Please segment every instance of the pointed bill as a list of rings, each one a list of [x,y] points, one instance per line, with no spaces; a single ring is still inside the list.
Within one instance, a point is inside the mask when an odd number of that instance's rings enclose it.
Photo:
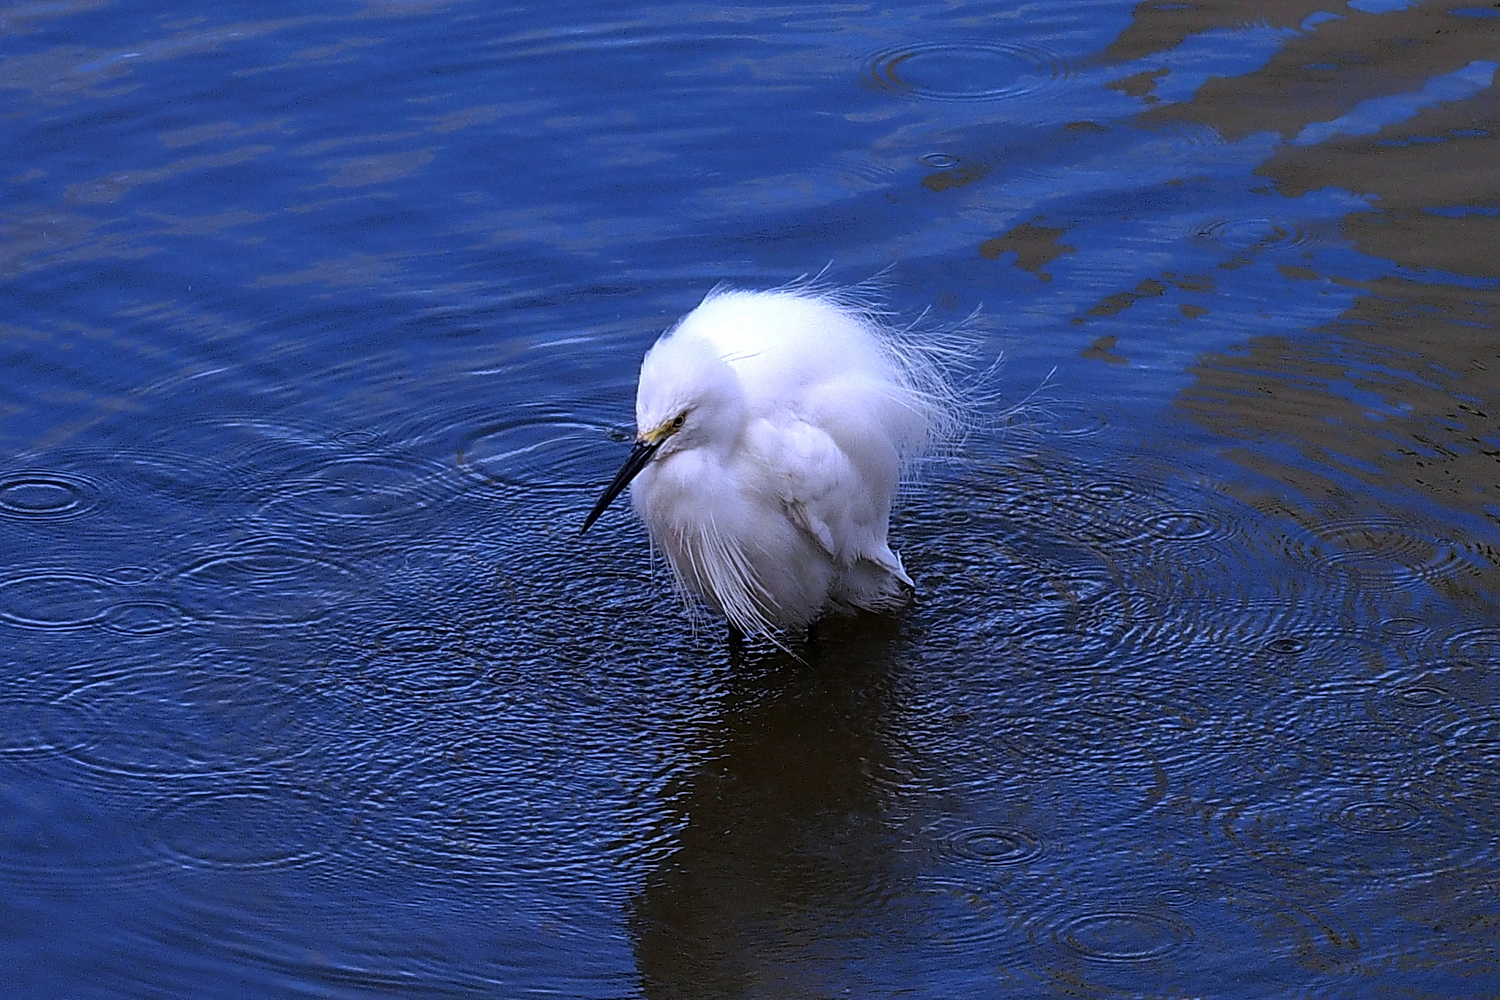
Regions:
[[[665,438],[659,438],[655,441],[638,440],[617,474],[588,515],[580,531],[580,535],[586,532],[608,507],[611,503],[645,467],[654,456]]]

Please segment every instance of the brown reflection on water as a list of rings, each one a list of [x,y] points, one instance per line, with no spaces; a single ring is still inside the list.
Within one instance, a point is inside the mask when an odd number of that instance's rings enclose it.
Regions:
[[[1174,48],[1190,36],[1217,29],[1243,27],[1252,20],[1276,27],[1296,27],[1310,14],[1328,6],[1315,0],[1266,0],[1255,5],[1252,16],[1239,0],[1209,0],[1191,3],[1164,3],[1159,0],[1144,0],[1133,9],[1131,23],[1104,52],[1106,58],[1124,61],[1139,59]]]
[[[1409,268],[1500,278],[1500,213],[1500,196],[1500,96],[1492,84],[1470,99],[1429,107],[1407,121],[1370,136],[1337,136],[1311,146],[1285,146],[1259,172],[1275,178],[1279,192],[1290,197],[1327,187],[1340,187],[1372,198],[1372,211],[1352,214],[1344,222],[1344,235],[1364,253],[1392,260]],[[1500,37],[1491,37],[1491,57],[1500,57]]]
[[[1500,551],[1474,531],[1472,517],[1500,523],[1500,337],[1496,337],[1500,292],[1390,277],[1365,282],[1301,266],[1281,268],[1285,277],[1356,289],[1362,294],[1340,318],[1309,338],[1256,337],[1236,349],[1203,355],[1178,403],[1193,420],[1235,442],[1231,455],[1245,467],[1291,487],[1321,514],[1367,512],[1374,496],[1361,485],[1380,489],[1389,515],[1424,520],[1463,546],[1491,592],[1500,568]],[[1287,198],[1330,187],[1365,197],[1371,208],[1344,217],[1342,233],[1355,250],[1414,271],[1488,278],[1500,276],[1500,213],[1495,177],[1500,176],[1500,96],[1492,84],[1468,98],[1435,104],[1368,135],[1336,134],[1302,146],[1293,141],[1309,125],[1335,120],[1363,102],[1420,91],[1427,81],[1500,56],[1500,18],[1458,16],[1451,12],[1474,4],[1449,2],[1376,15],[1339,7],[1340,14],[1290,38],[1265,67],[1244,76],[1210,79],[1191,101],[1147,110],[1146,120],[1186,119],[1212,127],[1232,141],[1254,133],[1278,132],[1285,142],[1260,169]],[[1148,59],[1194,33],[1244,25],[1244,5],[1222,0],[1179,11],[1144,3],[1109,55]],[[1326,5],[1308,2],[1263,4],[1256,12],[1274,26],[1294,27]],[[1472,526],[1449,530],[1428,503]]]
[[[1252,14],[1237,0],[1212,0],[1184,10],[1163,9],[1174,5],[1147,3],[1136,7],[1133,23],[1106,52],[1107,57],[1124,60],[1148,57],[1176,45],[1188,36],[1217,29],[1240,29],[1257,22],[1294,30],[1313,14],[1335,9],[1341,16],[1316,24],[1311,30],[1289,35],[1275,55],[1258,72],[1230,77],[1210,77],[1190,102],[1162,106],[1149,113],[1152,120],[1183,119],[1210,124],[1232,141],[1256,132],[1276,131],[1289,140],[1309,123],[1333,120],[1369,98],[1418,90],[1428,78],[1456,71],[1476,60],[1494,59],[1500,50],[1500,19],[1455,16],[1450,11],[1481,5],[1463,0],[1418,5],[1408,10],[1371,14],[1317,0],[1257,3]]]
[[[1198,422],[1243,444],[1235,453],[1242,463],[1298,488],[1305,496],[1324,502],[1348,500],[1347,478],[1419,495],[1448,509],[1500,522],[1500,340],[1495,333],[1500,294],[1388,279],[1368,285],[1370,294],[1358,300],[1326,338],[1293,343],[1278,337],[1253,338],[1241,351],[1205,355],[1192,371],[1197,381],[1180,397],[1180,406]],[[1267,445],[1288,446],[1304,460],[1295,465],[1282,450]],[[1500,552],[1486,549],[1491,570],[1500,562]]]
[[[1457,212],[1434,214],[1431,209],[1500,208],[1495,178],[1500,167],[1500,97],[1490,85],[1468,99],[1437,104],[1371,135],[1335,135],[1311,145],[1284,145],[1258,172],[1274,178],[1280,193],[1292,197],[1330,186],[1369,197],[1373,208],[1344,219],[1344,233],[1360,251],[1410,267],[1500,277],[1500,216]],[[1143,116],[1147,121],[1189,120],[1212,127],[1232,142],[1254,133],[1273,131],[1290,142],[1307,126],[1335,120],[1364,101],[1419,91],[1429,79],[1459,71],[1475,62],[1500,59],[1500,18],[1457,16],[1452,11],[1476,6],[1466,2],[1450,2],[1373,15],[1341,7],[1343,13],[1289,39],[1260,71],[1231,78],[1210,78],[1191,101],[1154,108]],[[1115,58],[1148,58],[1195,32],[1244,26],[1244,5],[1223,0],[1176,12],[1148,4],[1137,9],[1135,22],[1108,51]],[[1260,6],[1256,12],[1274,26],[1295,26],[1328,5],[1306,2]]]
[[[1062,255],[1076,253],[1076,247],[1060,242],[1067,229],[1040,225],[1045,219],[1039,218],[1032,221],[1019,224],[1000,236],[986,241],[979,246],[980,255],[991,260],[997,260],[1007,252],[1015,253],[1015,265],[1033,274],[1039,281],[1050,282],[1053,276],[1042,269]]]

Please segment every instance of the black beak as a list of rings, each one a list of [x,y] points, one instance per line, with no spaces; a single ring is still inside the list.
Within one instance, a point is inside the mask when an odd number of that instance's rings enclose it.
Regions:
[[[587,531],[631,481],[651,461],[662,442],[650,443],[643,441],[637,441],[621,468],[586,518],[580,531],[580,535]]]

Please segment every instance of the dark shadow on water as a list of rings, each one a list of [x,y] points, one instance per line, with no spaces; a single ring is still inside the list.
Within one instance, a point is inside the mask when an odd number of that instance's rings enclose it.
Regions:
[[[683,825],[675,849],[631,903],[628,920],[643,990],[652,999],[821,995],[838,980],[838,959],[819,953],[819,944],[848,933],[892,879],[896,861],[886,815],[889,796],[881,778],[893,770],[893,741],[899,741],[902,629],[899,621],[864,616],[820,622],[814,636],[793,654],[750,648],[738,662],[710,742],[718,744],[674,800]]]

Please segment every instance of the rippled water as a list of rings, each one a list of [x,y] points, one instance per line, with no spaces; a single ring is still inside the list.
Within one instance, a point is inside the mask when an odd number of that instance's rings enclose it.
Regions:
[[[11,996],[1110,997],[1492,997],[1500,994],[1500,336],[1500,144],[1500,9],[1456,3],[1087,3],[751,7],[391,2],[163,9],[109,0],[63,0],[0,10],[0,77],[10,141],[0,233],[0,946]],[[991,421],[905,493],[894,528],[921,600],[899,618],[829,621],[799,661],[767,647],[731,661],[720,622],[686,613],[623,509],[580,539],[576,527],[630,440],[634,366],[651,339],[721,279],[764,288],[825,267],[840,282],[886,272],[892,309],[935,326],[971,321],[987,355],[1003,354]]]

